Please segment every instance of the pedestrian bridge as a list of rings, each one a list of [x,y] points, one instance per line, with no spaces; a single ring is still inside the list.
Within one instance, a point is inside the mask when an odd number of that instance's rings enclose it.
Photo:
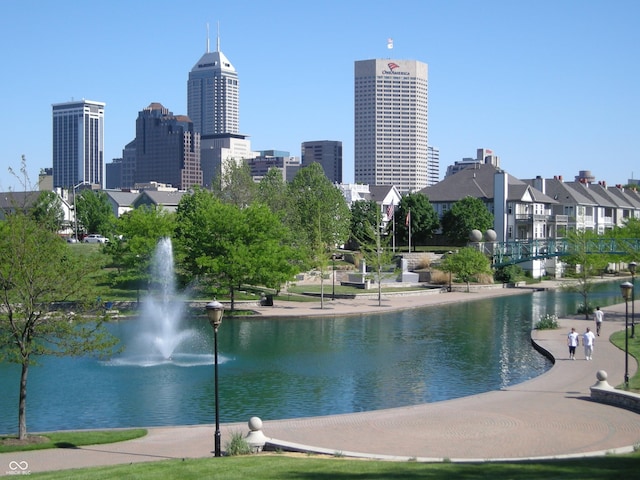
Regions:
[[[532,260],[546,259],[551,257],[566,256],[576,252],[575,246],[570,243],[567,238],[560,239],[543,239],[485,243],[485,251],[491,255],[493,268],[498,268],[508,265],[526,262]],[[604,254],[629,255],[640,251],[640,238],[593,238],[585,241],[585,251],[589,254]]]

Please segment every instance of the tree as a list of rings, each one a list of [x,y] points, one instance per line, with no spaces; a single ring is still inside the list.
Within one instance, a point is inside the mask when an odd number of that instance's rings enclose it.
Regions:
[[[286,223],[290,217],[291,211],[291,200],[287,193],[287,185],[283,178],[282,173],[278,168],[271,168],[267,173],[260,181],[257,186],[256,201],[266,205]]]
[[[352,203],[351,208],[350,235],[350,247],[356,249],[360,247],[360,241],[368,241],[372,240],[371,235],[371,226],[378,224],[379,212],[380,208],[375,200],[361,200]]]
[[[446,256],[442,262],[440,267],[443,271],[452,273],[460,280],[467,284],[467,292],[470,292],[470,280],[477,275],[486,274],[491,274],[491,268],[489,260],[483,253],[476,249],[471,247],[463,247],[455,253]]]
[[[439,227],[439,220],[436,212],[426,195],[418,192],[404,195],[401,200],[397,211],[398,219],[402,219],[403,221],[398,220],[396,224],[396,234],[400,239],[408,244],[409,240],[409,221],[411,229],[411,244],[425,243],[427,239],[431,238]]]
[[[102,328],[103,318],[86,319],[85,315],[95,303],[90,302],[85,279],[100,266],[99,262],[75,257],[67,244],[53,232],[37,223],[26,214],[13,214],[0,224],[0,292],[1,296],[0,323],[0,360],[19,364],[21,368],[19,383],[18,416],[18,439],[25,439],[27,435],[27,382],[29,367],[34,364],[37,357],[45,355],[64,356],[75,356],[89,354],[105,355],[111,353],[117,341]],[[67,302],[73,302],[73,312],[63,305]]]
[[[134,283],[139,290],[141,286],[148,287],[150,279],[150,271],[153,254],[158,243],[163,237],[172,237],[175,229],[175,214],[158,207],[145,205],[128,212],[119,217],[115,227],[116,237],[105,246],[105,251],[111,255],[114,266],[118,269],[112,280],[119,283]]]
[[[382,280],[384,276],[383,270],[393,264],[394,254],[389,246],[390,238],[388,235],[382,235],[382,216],[379,207],[375,201],[366,202],[365,201],[354,202],[363,207],[368,204],[368,208],[362,210],[367,213],[361,216],[362,219],[356,227],[357,237],[355,237],[367,265],[371,267],[375,273],[374,277],[377,282],[378,298],[378,305],[381,306],[382,302]],[[373,216],[373,221],[371,221],[371,216]]]
[[[296,234],[296,245],[300,250],[305,252],[311,266],[320,269],[321,285],[321,308],[324,308],[324,273],[328,264],[329,252],[339,245],[344,244],[349,237],[350,212],[344,197],[338,188],[331,183],[324,173],[322,166],[316,162],[310,165],[300,169],[288,187],[288,193],[293,202],[291,222],[289,226]]]
[[[593,282],[590,277],[601,274],[609,263],[609,256],[598,252],[597,246],[599,242],[598,235],[591,231],[571,231],[567,237],[568,243],[567,248],[568,250],[566,260],[568,263],[576,266],[576,274],[578,281],[577,285],[571,288],[582,296],[585,318],[588,319],[593,307],[589,305],[589,295],[593,288]]]
[[[34,205],[30,211],[30,214],[35,221],[52,232],[57,232],[61,229],[64,218],[64,214],[60,197],[51,191],[41,191]]]
[[[255,198],[257,190],[257,186],[252,177],[250,168],[244,160],[231,159],[223,160],[223,165],[217,179],[212,183],[212,190],[216,197],[226,203],[232,204],[241,207],[247,206],[253,202]]]
[[[231,299],[231,309],[235,309],[235,291],[244,284],[265,286],[279,290],[281,284],[291,278],[297,270],[295,265],[296,253],[288,244],[290,234],[274,213],[265,205],[255,204],[242,208],[222,202],[209,192],[197,189],[193,194],[185,195],[178,206],[177,217],[176,240],[182,267],[193,277],[205,282],[226,287],[229,291]]]
[[[107,237],[111,236],[115,218],[107,196],[105,192],[86,189],[81,192],[75,200],[76,212],[76,220],[79,222],[86,233],[97,233]]]
[[[442,225],[443,233],[452,241],[457,245],[466,245],[469,238],[469,233],[475,229],[484,232],[488,229],[493,228],[494,221],[493,217],[482,200],[474,197],[467,196],[453,204],[450,210],[445,213],[442,219]]]

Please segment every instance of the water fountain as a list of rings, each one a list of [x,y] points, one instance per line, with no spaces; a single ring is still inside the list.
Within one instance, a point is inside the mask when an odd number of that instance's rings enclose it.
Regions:
[[[143,299],[141,312],[132,333],[126,341],[125,351],[122,356],[111,361],[112,365],[129,365],[152,366],[163,364],[174,364],[180,366],[202,365],[212,363],[212,356],[208,354],[206,344],[196,330],[184,327],[185,302],[183,298],[176,293],[173,248],[170,238],[164,238],[159,241],[152,259],[151,272],[151,287],[147,296]]]

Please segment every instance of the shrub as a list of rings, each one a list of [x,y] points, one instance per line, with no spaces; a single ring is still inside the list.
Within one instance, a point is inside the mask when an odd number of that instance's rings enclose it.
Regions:
[[[430,273],[431,273],[431,278],[430,283],[437,285],[444,285],[448,284],[450,278],[449,273],[440,271],[441,270],[434,270],[432,269]]]
[[[230,456],[246,455],[251,454],[251,449],[245,438],[243,436],[241,432],[232,432],[231,439],[227,442],[225,446],[227,455]]]
[[[594,309],[592,308],[594,307],[588,304],[585,307],[585,305],[581,303],[581,304],[578,305],[577,310],[577,314],[593,314]]]
[[[427,269],[430,267],[431,263],[431,259],[430,255],[426,254],[422,254],[419,258],[416,264],[415,269]]]
[[[541,330],[546,329],[555,329],[559,328],[557,315],[553,314],[545,314],[544,316],[540,317],[539,321],[535,324],[535,329]]]

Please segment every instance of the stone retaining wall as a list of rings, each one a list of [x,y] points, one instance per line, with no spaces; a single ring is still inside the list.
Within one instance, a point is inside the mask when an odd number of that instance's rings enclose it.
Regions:
[[[619,407],[639,413],[640,413],[640,394],[613,388],[607,381],[607,373],[602,370],[597,372],[598,382],[590,388],[592,400],[597,402]]]

